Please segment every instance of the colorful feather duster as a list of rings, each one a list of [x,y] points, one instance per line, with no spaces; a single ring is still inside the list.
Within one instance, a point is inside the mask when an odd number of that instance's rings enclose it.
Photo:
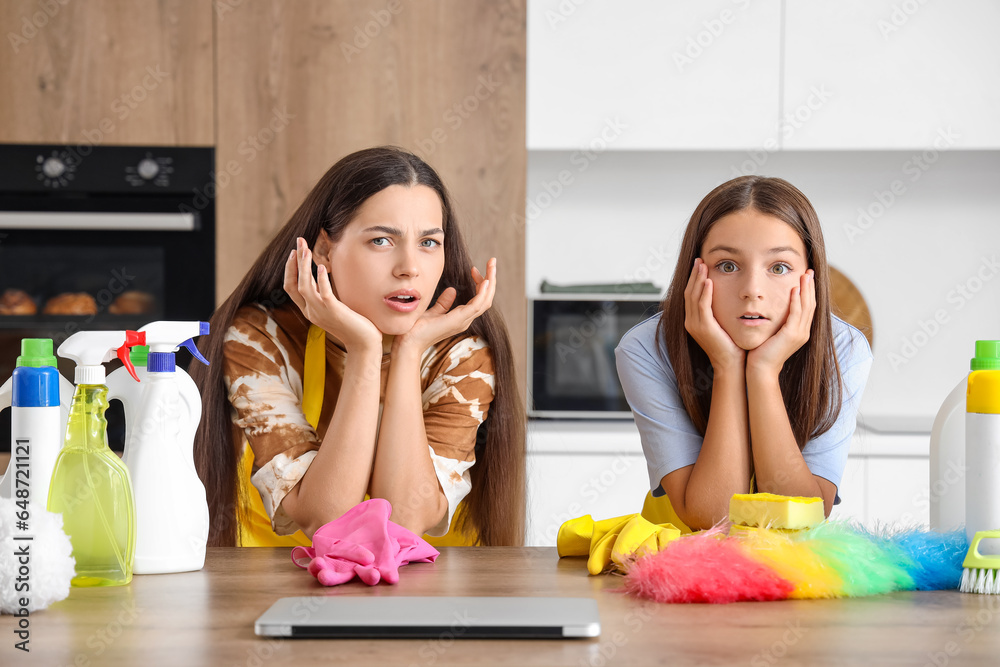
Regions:
[[[740,541],[726,538],[721,527],[711,530],[680,537],[656,554],[639,558],[630,564],[625,589],[638,596],[661,602],[710,602],[761,601],[786,599],[794,586],[765,565],[750,557]]]
[[[844,587],[844,582],[838,570],[823,562],[809,545],[792,538],[797,534],[780,531],[755,528],[742,528],[734,526],[730,531],[731,539],[739,543],[749,556],[793,583],[794,588],[788,597],[797,599],[806,598],[824,598],[839,597]]]
[[[633,595],[663,602],[699,602],[722,603],[744,600],[776,600],[790,598],[860,597],[900,590],[932,590],[957,588],[962,572],[962,563],[968,544],[964,530],[942,533],[911,529],[888,534],[877,534],[845,522],[827,522],[813,529],[791,532],[763,529],[732,527],[727,537],[722,527],[678,538],[657,553],[641,557],[629,563],[625,580],[625,590]]]

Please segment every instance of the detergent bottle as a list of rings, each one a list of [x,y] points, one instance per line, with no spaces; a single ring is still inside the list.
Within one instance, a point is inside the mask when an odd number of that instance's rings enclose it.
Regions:
[[[0,497],[33,502],[43,507],[47,504],[49,486],[56,458],[62,445],[69,408],[74,389],[73,385],[58,372],[51,339],[22,339],[21,348],[12,377],[0,388],[0,410],[11,406],[11,457],[6,474],[0,482]]]
[[[145,343],[145,335],[132,331],[87,331],[74,334],[58,347],[58,355],[76,362],[75,377],[77,387],[73,399],[63,447],[56,459],[47,505],[49,511],[62,514],[64,528],[70,539],[76,564],[76,576],[71,580],[74,587],[127,585],[132,579],[135,541],[135,508],[131,482],[127,467],[108,447],[105,413],[108,406],[104,364],[115,354],[130,369],[129,348]]]
[[[932,530],[940,532],[948,532],[964,525],[966,516],[966,457],[965,446],[967,375],[957,383],[940,408],[933,423],[930,440],[929,457],[930,476],[929,483],[929,523]]]
[[[1000,529],[1000,340],[978,340],[975,348],[976,356],[972,359],[966,398],[966,532],[971,543],[977,532]],[[981,553],[995,555],[1000,553],[996,539],[980,547]]]
[[[204,565],[209,525],[209,514],[205,488],[195,469],[193,453],[194,438],[201,418],[202,406],[199,390],[190,376],[175,365],[175,350],[186,347],[199,362],[208,363],[194,344],[192,337],[209,334],[209,323],[194,321],[187,322],[157,321],[140,328],[149,347],[146,374],[141,384],[133,382],[123,390],[132,394],[126,401],[126,443],[124,459],[129,469],[135,492],[137,532],[134,570],[137,575],[200,570]]]

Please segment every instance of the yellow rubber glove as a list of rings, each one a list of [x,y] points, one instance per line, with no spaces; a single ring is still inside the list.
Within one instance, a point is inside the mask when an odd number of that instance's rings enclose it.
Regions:
[[[637,515],[628,515],[602,521],[598,525],[604,523],[608,528],[602,535],[596,529],[592,538],[587,570],[593,575],[599,574],[610,565],[612,551],[620,533]]]
[[[593,547],[600,539],[633,516],[629,515],[607,519],[595,522],[590,514],[585,516],[568,520],[561,525],[557,537],[557,549],[560,557],[571,556],[585,556],[591,553]]]
[[[596,522],[588,515],[567,521],[560,528],[557,539],[559,557],[588,555],[588,573],[595,575],[605,571],[613,562],[620,570],[630,559],[651,553],[656,553],[680,535],[681,531],[669,523],[660,525],[653,524],[638,514],[633,514],[601,520]]]
[[[611,553],[611,559],[623,572],[628,562],[642,556],[658,552],[664,548],[672,541],[680,536],[682,531],[670,524],[657,525],[650,522],[640,515],[635,515],[622,529],[618,535]]]

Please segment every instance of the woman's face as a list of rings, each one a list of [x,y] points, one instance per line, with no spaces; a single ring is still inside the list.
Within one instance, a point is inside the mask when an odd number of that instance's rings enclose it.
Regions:
[[[744,350],[753,350],[776,333],[784,323],[789,312],[791,291],[800,284],[800,277],[809,268],[804,243],[796,231],[784,221],[748,208],[720,218],[710,229],[701,248],[701,255],[713,284],[712,308],[715,318],[736,344]]]
[[[430,305],[444,268],[444,240],[442,202],[434,190],[424,185],[411,186],[392,185],[367,199],[359,209],[356,216],[346,227],[339,241],[332,243],[325,232],[321,233],[314,254],[317,262],[325,264],[332,279],[334,293],[346,305],[371,321],[385,335],[405,334]]]

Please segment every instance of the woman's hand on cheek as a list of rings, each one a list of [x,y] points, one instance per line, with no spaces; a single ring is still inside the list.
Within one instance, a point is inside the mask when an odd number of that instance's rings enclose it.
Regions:
[[[393,352],[407,348],[419,354],[432,345],[444,339],[467,330],[472,322],[491,307],[496,289],[496,258],[492,258],[488,261],[486,278],[473,266],[472,276],[476,284],[476,295],[467,303],[452,309],[458,292],[453,288],[448,286],[441,294],[433,306],[424,312],[407,333],[395,337],[393,344]]]
[[[758,347],[749,352],[747,360],[747,371],[771,373],[777,375],[789,357],[799,349],[809,340],[811,328],[816,306],[814,271],[809,269],[800,278],[798,286],[791,290],[789,311],[785,322],[778,331]]]
[[[713,284],[708,277],[707,265],[697,257],[684,293],[685,305],[685,328],[707,355],[714,369],[718,370],[729,367],[743,367],[745,360],[745,352],[734,343],[732,339],[715,318],[712,308]]]
[[[382,352],[382,334],[372,322],[339,301],[333,292],[332,286],[326,267],[320,264],[317,269],[317,278],[312,275],[312,255],[304,240],[299,237],[296,249],[292,251],[286,262],[283,287],[307,319],[332,335],[342,343],[348,351],[371,349]]]

